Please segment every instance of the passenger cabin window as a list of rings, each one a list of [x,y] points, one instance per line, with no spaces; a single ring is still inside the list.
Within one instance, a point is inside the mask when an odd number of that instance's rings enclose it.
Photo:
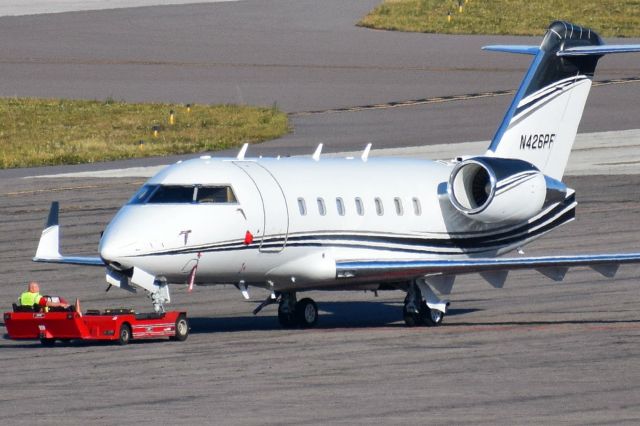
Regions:
[[[343,199],[338,197],[337,199],[336,197],[336,204],[338,213],[340,216],[344,216],[345,214],[345,208],[344,204]]]
[[[398,216],[402,216],[403,214],[403,210],[402,201],[401,199],[396,197],[394,200],[395,209]]]
[[[196,198],[197,203],[237,203],[237,200],[233,191],[230,186],[199,186],[195,188],[197,189]]]
[[[384,210],[382,201],[381,199],[376,197],[374,201],[377,215],[381,216],[384,214]]]
[[[364,214],[364,207],[361,197],[360,199],[359,197],[355,199],[356,210],[358,215],[363,216]]]
[[[305,216],[307,213],[305,200],[302,198],[298,198],[298,204],[300,215]]]
[[[326,210],[325,203],[323,198],[317,198],[317,202],[319,214],[323,216],[327,215],[326,214]]]
[[[413,200],[413,204],[414,212],[416,216],[420,216],[422,212],[421,210],[421,206],[420,201],[418,198],[414,197]]]

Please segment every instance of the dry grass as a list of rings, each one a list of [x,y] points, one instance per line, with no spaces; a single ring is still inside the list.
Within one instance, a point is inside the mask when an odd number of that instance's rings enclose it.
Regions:
[[[640,1],[592,0],[583,0],[579,2],[566,2],[554,0],[473,0],[463,1],[463,13],[458,12],[458,0],[386,0],[360,21],[358,25],[371,28],[391,30],[436,33],[463,34],[541,35],[552,20],[566,20],[576,24],[592,28],[604,37],[640,37]],[[450,11],[452,20],[448,22],[447,15]]]
[[[261,108],[225,105],[219,106],[193,105],[188,113],[185,105],[155,104],[135,104],[110,101],[46,100],[38,99],[8,98],[0,101],[0,168],[8,168],[47,165],[84,163],[138,157],[190,153],[219,150],[237,146],[245,142],[257,142],[279,137],[289,131],[287,115],[274,108]],[[174,110],[175,124],[169,124],[169,112]],[[159,129],[158,136],[153,136],[154,125]]]

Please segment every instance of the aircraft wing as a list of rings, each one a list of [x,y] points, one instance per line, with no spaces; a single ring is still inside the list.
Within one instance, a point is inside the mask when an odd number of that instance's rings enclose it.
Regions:
[[[556,281],[561,281],[569,268],[580,266],[588,266],[607,277],[613,277],[617,271],[618,265],[630,263],[640,263],[640,253],[631,253],[627,254],[608,254],[561,256],[529,257],[507,258],[483,258],[459,260],[418,260],[412,261],[392,260],[336,261],[336,272],[338,278],[349,279],[357,281],[369,281],[374,280],[387,281],[414,279],[431,275],[446,275],[453,276],[462,274],[479,273],[494,286],[501,287],[508,271],[524,269],[533,269]]]
[[[61,256],[59,249],[59,225],[58,221],[59,203],[55,200],[51,205],[46,225],[42,233],[35,257],[33,257],[33,261],[38,262],[71,264],[93,266],[105,266],[103,260],[99,257],[69,256]]]

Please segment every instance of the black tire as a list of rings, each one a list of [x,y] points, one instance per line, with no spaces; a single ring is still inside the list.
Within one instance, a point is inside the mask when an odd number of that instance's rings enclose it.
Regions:
[[[285,312],[280,309],[278,311],[278,320],[280,324],[283,328],[292,328],[296,326],[296,321],[295,314],[292,312]]]
[[[120,328],[119,332],[118,333],[118,343],[121,345],[127,345],[130,341],[132,339],[132,335],[131,326],[127,323],[123,323]]]
[[[407,310],[406,305],[403,308],[403,318],[405,323],[407,327],[414,327],[419,326],[423,324],[423,316],[419,313],[411,312]]]
[[[189,334],[190,329],[189,324],[185,315],[181,313],[178,317],[175,324],[175,335],[169,338],[174,341],[185,341]]]
[[[418,313],[408,311],[405,304],[405,306],[403,309],[403,315],[405,323],[408,327],[423,326],[434,326],[439,325],[442,321],[443,314],[438,311],[431,311],[426,304],[425,300],[421,300]],[[432,314],[432,312],[436,312],[441,315]]]
[[[317,305],[311,298],[305,298],[297,302],[295,314],[297,323],[300,327],[305,328],[309,328],[313,327],[317,324],[318,318],[318,310]]]
[[[55,343],[55,339],[51,338],[40,338],[40,342],[42,346],[47,347],[53,347]]]
[[[445,314],[440,311],[433,309],[431,309],[425,306],[426,307],[426,311],[423,316],[424,324],[429,327],[435,327],[441,325]]]

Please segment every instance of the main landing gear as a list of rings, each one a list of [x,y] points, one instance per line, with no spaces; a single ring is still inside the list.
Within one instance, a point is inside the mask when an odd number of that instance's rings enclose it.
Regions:
[[[404,302],[403,315],[405,324],[410,327],[426,325],[427,326],[437,326],[441,324],[444,317],[444,313],[438,310],[429,308],[424,300],[419,287],[414,281],[409,286]]]
[[[275,303],[279,303],[278,312],[278,318],[279,322],[283,328],[293,328],[297,327],[304,328],[310,328],[315,326],[318,320],[318,311],[317,304],[311,298],[307,298],[297,301],[295,292],[277,292],[261,303],[253,312],[254,316],[258,313],[265,307]]]
[[[316,325],[318,318],[318,309],[316,303],[310,298],[304,298],[299,301],[296,300],[296,295],[294,292],[280,293],[278,312],[278,319],[282,327],[287,328],[301,327],[302,328],[310,328]]]

